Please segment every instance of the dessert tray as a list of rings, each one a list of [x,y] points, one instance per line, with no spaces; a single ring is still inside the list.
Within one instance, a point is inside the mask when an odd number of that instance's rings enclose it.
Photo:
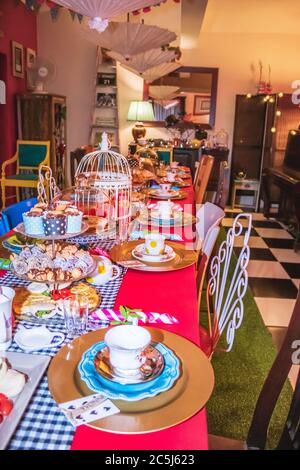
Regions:
[[[94,361],[98,359],[97,353],[103,351],[104,345],[103,340],[107,329],[103,329],[86,334],[66,345],[60,350],[52,360],[48,372],[48,379],[49,389],[55,401],[60,403],[90,395],[94,393],[93,384],[102,392],[109,393],[114,404],[120,409],[120,413],[100,419],[88,424],[89,426],[111,432],[127,434],[138,434],[162,430],[180,423],[191,417],[204,407],[212,392],[214,384],[214,373],[210,362],[202,351],[193,343],[182,337],[156,327],[157,328],[147,328],[151,334],[152,344],[164,358],[165,364],[161,373],[151,380],[133,384],[120,384],[103,375],[95,366]],[[91,373],[87,378],[86,366]],[[169,381],[168,385],[162,386]]]
[[[175,257],[163,263],[155,261],[140,260],[135,263],[131,262],[137,259],[133,255],[134,251],[139,244],[140,246],[140,240],[135,240],[116,245],[114,246],[110,252],[111,258],[112,261],[122,266],[137,270],[157,272],[170,271],[178,270],[193,265],[197,260],[197,253],[192,250],[187,250],[183,244],[167,241],[165,246],[172,248],[175,253]]]
[[[8,351],[6,352],[1,352],[0,357],[5,357],[14,369],[26,376],[27,380],[22,390],[17,395],[13,397],[13,408],[11,412],[0,424],[0,450],[5,449],[17,427],[22,416],[29,402],[47,367],[51,357],[44,355],[37,355],[13,352]]]
[[[96,262],[94,258],[85,251],[79,248],[74,244],[63,242],[53,242],[38,242],[32,247],[26,247],[18,254],[14,253],[10,255],[12,272],[18,277],[27,281],[32,281],[55,284],[78,281],[87,277],[96,269]]]
[[[80,232],[68,233],[68,232],[62,235],[44,236],[46,235],[36,234],[37,235],[31,234],[27,234],[25,230],[24,223],[21,223],[17,225],[14,229],[14,231],[21,234],[21,235],[33,238],[37,238],[41,240],[49,241],[56,240],[62,240],[71,238],[82,235],[84,233],[89,229],[89,224],[85,221],[82,222],[82,223]]]

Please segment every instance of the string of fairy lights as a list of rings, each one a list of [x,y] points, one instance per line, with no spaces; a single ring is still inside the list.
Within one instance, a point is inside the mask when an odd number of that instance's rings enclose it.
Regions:
[[[254,95],[251,93],[247,93],[246,96],[247,99],[251,99],[253,97],[262,96],[264,104],[265,103],[271,103],[271,104],[275,103],[275,99],[274,95],[269,94],[263,95],[258,94]],[[282,114],[281,110],[279,109],[277,109],[275,114],[278,119]],[[276,126],[272,126],[270,130],[272,132],[271,133],[275,134],[277,130]],[[283,98],[284,94],[283,92],[280,92],[275,95],[280,99],[281,98]]]

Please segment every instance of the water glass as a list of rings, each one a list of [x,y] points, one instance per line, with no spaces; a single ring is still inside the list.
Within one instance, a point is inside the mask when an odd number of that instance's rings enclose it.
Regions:
[[[63,300],[63,307],[65,323],[66,328],[68,336],[79,336],[83,334],[87,331],[88,315],[89,307],[88,298],[85,296],[77,294],[72,294]]]

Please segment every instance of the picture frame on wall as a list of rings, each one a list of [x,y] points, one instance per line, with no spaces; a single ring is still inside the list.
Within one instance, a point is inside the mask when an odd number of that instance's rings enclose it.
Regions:
[[[194,107],[193,114],[197,116],[198,115],[206,115],[210,114],[211,100],[210,96],[208,95],[195,95],[194,98]]]
[[[12,53],[12,75],[17,78],[24,78],[24,50],[23,45],[15,41],[11,41]]]
[[[27,48],[26,51],[26,64],[27,68],[29,68],[33,66],[36,60],[36,51],[30,48]]]

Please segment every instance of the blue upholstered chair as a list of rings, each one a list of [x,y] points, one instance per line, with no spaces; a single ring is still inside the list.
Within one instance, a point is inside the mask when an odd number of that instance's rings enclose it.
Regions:
[[[1,187],[2,193],[2,207],[6,208],[6,187],[12,187],[16,188],[17,202],[20,198],[19,193],[19,188],[37,188],[38,182],[38,174],[39,168],[43,165],[50,165],[50,141],[33,141],[17,140],[17,150],[15,155],[10,159],[5,161],[2,165]],[[7,166],[16,163],[16,174],[12,175],[7,175],[6,172]]]
[[[8,225],[8,231],[12,229],[17,225],[22,222],[22,214],[27,211],[31,208],[37,203],[37,199],[35,198],[32,198],[25,200],[12,205],[3,210],[2,213],[3,218],[5,218]]]
[[[6,215],[0,213],[0,236],[2,236],[6,234],[6,233],[10,231],[10,229]]]

